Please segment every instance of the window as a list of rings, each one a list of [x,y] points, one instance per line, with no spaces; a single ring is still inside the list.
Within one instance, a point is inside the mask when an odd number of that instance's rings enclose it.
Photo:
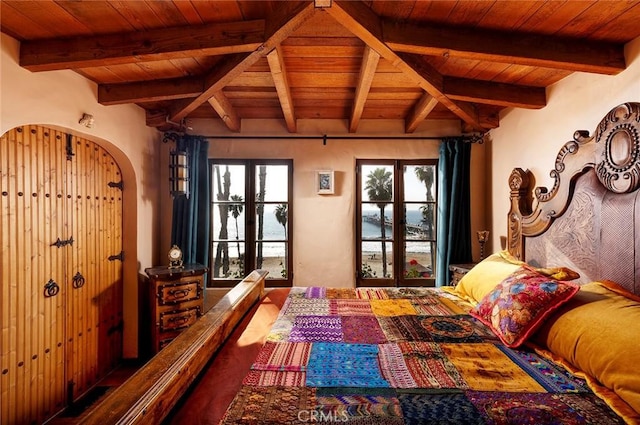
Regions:
[[[357,237],[357,286],[434,286],[436,245],[436,190],[437,160],[358,160],[356,185],[357,201],[356,233]]]
[[[247,160],[215,159],[210,161],[212,181],[212,244],[210,266],[211,285],[215,287],[229,287],[241,280],[254,269],[268,270],[267,286],[292,286],[291,268],[292,262],[290,224],[292,220],[291,196],[292,188],[292,160]]]

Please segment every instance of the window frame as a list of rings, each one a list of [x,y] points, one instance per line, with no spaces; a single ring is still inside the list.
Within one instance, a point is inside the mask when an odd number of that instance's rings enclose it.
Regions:
[[[256,255],[257,251],[257,208],[260,203],[257,200],[258,191],[257,184],[258,166],[263,165],[270,165],[287,166],[287,224],[284,239],[262,239],[264,243],[275,242],[284,242],[286,263],[284,267],[287,272],[286,278],[269,273],[265,282],[265,287],[291,287],[293,283],[293,233],[292,229],[293,215],[293,159],[223,158],[210,158],[208,164],[211,174],[211,206],[212,210],[210,216],[211,221],[209,242],[211,251],[209,256],[210,270],[207,287],[217,288],[234,286],[257,267]],[[221,203],[215,198],[216,190],[214,186],[215,178],[214,171],[216,165],[240,165],[245,167],[245,184],[243,196],[244,213],[244,241],[244,253],[243,272],[241,277],[230,277],[224,278],[214,277],[213,269],[216,253],[214,249],[215,243],[220,238],[213,238],[220,229],[213,220],[215,208]],[[282,204],[282,201],[270,201],[264,200],[263,204]],[[228,238],[229,243],[236,242]]]
[[[370,287],[435,286],[435,278],[437,271],[435,261],[435,254],[437,247],[437,199],[438,177],[437,172],[438,160],[431,158],[422,159],[356,159],[356,179],[355,238],[356,252],[355,263],[356,287]],[[391,166],[393,170],[393,193],[391,203],[393,209],[392,218],[392,239],[384,239],[393,243],[391,259],[392,265],[405,264],[406,241],[411,243],[414,239],[407,239],[404,232],[405,216],[404,218],[405,204],[434,204],[434,219],[431,237],[423,240],[431,242],[432,262],[432,276],[427,278],[409,278],[404,276],[404,266],[400,269],[394,266],[392,277],[363,277],[363,231],[362,225],[363,219],[363,204],[371,202],[363,199],[363,180],[367,177],[362,174],[362,165],[370,165]],[[404,188],[405,184],[404,171],[404,166],[435,166],[434,179],[434,192],[433,201],[408,201],[404,199]],[[375,239],[371,240],[375,242],[382,239]]]

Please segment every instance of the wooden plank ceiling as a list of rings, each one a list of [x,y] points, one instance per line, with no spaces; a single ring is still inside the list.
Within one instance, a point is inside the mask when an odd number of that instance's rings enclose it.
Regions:
[[[611,75],[625,70],[624,44],[640,35],[640,1],[418,1],[410,0],[388,1],[205,1],[199,0],[147,1],[0,1],[1,31],[21,41],[19,65],[34,72],[70,69],[97,83],[97,101],[104,105],[135,103],[146,110],[147,125],[163,130],[181,128],[190,117],[221,119],[230,130],[240,132],[242,119],[282,119],[290,133],[296,133],[298,119],[343,119],[351,132],[357,132],[361,120],[402,119],[409,134],[426,119],[460,119],[462,131],[482,131],[499,126],[499,110],[508,107],[536,109],[547,105],[546,88],[575,71]]]

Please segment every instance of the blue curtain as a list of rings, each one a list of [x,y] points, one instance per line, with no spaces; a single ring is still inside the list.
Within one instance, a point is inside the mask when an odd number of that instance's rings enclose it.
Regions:
[[[449,264],[464,263],[471,263],[470,188],[470,167],[471,143],[460,138],[445,138],[440,145],[438,168],[438,216],[436,268],[436,287],[449,284]]]
[[[181,135],[176,142],[176,149],[180,151],[186,151],[188,156],[189,176],[189,196],[177,196],[173,201],[173,212],[171,242],[182,249],[184,264],[197,263],[208,266],[210,231],[210,210],[211,206],[210,173],[208,163],[208,140],[199,136]]]

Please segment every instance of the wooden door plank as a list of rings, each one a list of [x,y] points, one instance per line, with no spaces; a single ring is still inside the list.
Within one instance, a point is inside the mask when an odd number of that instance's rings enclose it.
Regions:
[[[16,273],[14,282],[18,283],[16,293],[17,297],[15,306],[16,318],[20,318],[15,329],[16,333],[15,349],[16,353],[17,373],[16,390],[17,394],[16,403],[17,410],[24,417],[31,419],[30,410],[25,395],[28,390],[28,375],[25,370],[26,344],[27,328],[26,324],[28,312],[26,305],[31,296],[30,289],[30,280],[27,274],[27,267],[25,255],[25,239],[19,236],[24,234],[25,230],[24,218],[27,206],[24,201],[25,169],[21,168],[16,180],[16,198],[17,212],[15,220],[16,237],[14,241],[15,251],[14,263],[16,267]],[[25,167],[25,150],[24,146],[27,142],[28,127],[25,131],[19,132],[17,136],[18,144],[16,151],[16,161],[21,167]]]
[[[66,289],[64,283],[65,254],[63,250],[51,247],[50,254],[53,259],[52,275],[60,287],[60,293],[48,300],[55,300],[57,308],[56,323],[56,333],[57,341],[55,345],[56,352],[56,384],[57,398],[56,411],[63,409],[67,405],[66,382],[66,318]],[[55,142],[52,146],[51,162],[52,172],[55,176],[54,186],[52,188],[52,197],[53,201],[51,212],[51,220],[54,224],[50,240],[50,245],[58,238],[64,239],[68,231],[66,221],[66,203],[68,164],[66,156],[66,134],[61,131],[55,131]]]

